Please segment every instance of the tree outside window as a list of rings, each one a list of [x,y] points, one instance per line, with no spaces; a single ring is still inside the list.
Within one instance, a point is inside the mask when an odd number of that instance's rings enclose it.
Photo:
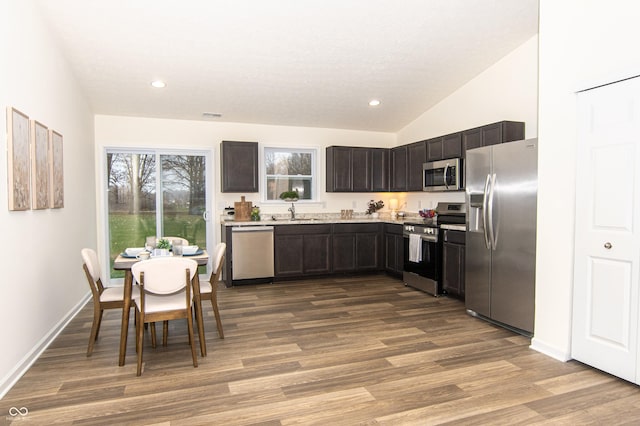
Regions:
[[[315,200],[315,166],[316,150],[311,149],[265,148],[264,152],[266,177],[266,189],[265,200],[269,201],[274,200],[278,200],[281,193],[288,191],[297,191],[299,195],[299,200]]]

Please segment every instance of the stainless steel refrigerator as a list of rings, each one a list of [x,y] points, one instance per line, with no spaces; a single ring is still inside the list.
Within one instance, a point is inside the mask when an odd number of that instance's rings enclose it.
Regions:
[[[534,326],[535,272],[537,200],[537,138],[472,149],[466,152],[466,200],[468,211],[467,219],[465,277],[465,304],[469,313],[498,323],[525,334],[532,335]]]

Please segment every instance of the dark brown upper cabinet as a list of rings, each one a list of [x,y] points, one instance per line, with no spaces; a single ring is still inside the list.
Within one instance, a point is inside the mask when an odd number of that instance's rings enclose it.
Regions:
[[[353,148],[352,155],[352,191],[357,192],[368,192],[372,191],[372,153],[370,148]]]
[[[471,129],[462,132],[463,155],[469,149],[524,139],[525,133],[525,123],[521,122],[503,121]]]
[[[372,188],[372,148],[367,148],[336,146],[332,146],[326,148],[326,192],[370,192]]]
[[[386,148],[371,148],[372,174],[372,192],[384,192],[389,191],[390,185],[390,150]]]
[[[222,192],[259,192],[258,157],[258,142],[221,141],[221,170]]]
[[[435,161],[452,158],[458,158],[462,157],[462,132],[459,132],[427,140],[427,161]]]
[[[391,191],[407,191],[407,145],[403,145],[401,146],[392,148],[390,152],[391,180],[390,187]]]
[[[423,191],[423,166],[425,162],[454,158],[464,158],[467,149],[524,139],[524,122],[503,121],[479,127],[389,149],[383,148],[370,148],[339,146],[328,147],[326,154],[326,192],[386,192]]]
[[[427,160],[427,144],[425,140],[407,145],[407,161],[408,165],[407,174],[407,191],[423,191],[423,165]]]
[[[463,154],[462,149],[462,132],[456,132],[442,137],[442,159],[456,158],[460,158]]]
[[[436,161],[442,159],[443,147],[443,137],[436,137],[438,138],[433,138],[426,141],[427,149],[427,161]]]
[[[331,146],[326,149],[326,192],[348,192],[352,190],[352,172],[353,152],[351,147]]]

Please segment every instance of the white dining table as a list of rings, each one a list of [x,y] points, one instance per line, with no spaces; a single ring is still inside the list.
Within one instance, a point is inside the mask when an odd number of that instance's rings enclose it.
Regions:
[[[134,257],[129,257],[119,254],[114,261],[114,270],[122,270],[125,272],[124,283],[124,304],[122,314],[121,332],[119,354],[119,366],[124,366],[125,362],[129,323],[133,279],[131,267],[140,260]],[[194,301],[197,305],[196,307],[198,314],[196,319],[198,327],[198,333],[200,341],[200,347],[202,356],[206,356],[206,348],[203,323],[202,314],[202,308],[200,294],[199,277],[197,272],[192,283],[194,291]],[[196,261],[199,266],[207,265],[209,260],[209,256],[205,249],[202,253],[187,257]]]

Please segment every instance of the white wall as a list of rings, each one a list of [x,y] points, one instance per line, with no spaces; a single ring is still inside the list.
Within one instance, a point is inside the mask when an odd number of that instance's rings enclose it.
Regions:
[[[39,18],[31,0],[0,0],[0,106],[2,110],[0,121],[0,232],[4,246],[0,260],[2,278],[0,285],[0,339],[3,348],[0,352],[0,396],[2,396],[35,358],[48,338],[56,333],[87,295],[89,290],[81,268],[80,249],[85,246],[96,246],[96,233],[93,154],[93,120],[91,112],[72,76]],[[64,143],[65,204],[63,209],[14,212],[8,211],[6,133],[5,111],[7,106],[14,107],[62,134]]]
[[[537,73],[538,37],[534,36],[523,44],[461,87],[452,94],[399,131],[397,144],[400,145],[476,127],[494,122],[506,120],[525,122],[526,138],[537,137]]]
[[[573,251],[575,215],[582,213],[575,211],[575,160],[577,144],[576,105],[576,91],[640,74],[640,52],[636,46],[640,36],[640,4],[622,0],[611,1],[599,0],[584,1],[574,0],[559,2],[552,0],[540,0],[539,136],[539,170],[538,225],[535,336],[531,344],[534,348],[560,359],[570,359],[573,273]]]
[[[421,193],[345,194],[325,192],[325,169],[324,148],[331,145],[343,145],[381,147],[391,147],[503,120],[525,121],[526,125],[526,137],[537,137],[537,35],[529,40],[401,130],[397,134],[331,129],[258,125],[237,123],[210,122],[105,116],[96,116],[96,168],[103,168],[105,147],[143,147],[147,146],[173,148],[178,144],[186,148],[211,149],[214,155],[214,165],[219,166],[219,143],[223,140],[258,141],[261,146],[284,146],[317,147],[320,153],[318,190],[320,203],[307,205],[299,203],[296,207],[299,212],[336,212],[342,209],[366,210],[366,201],[373,198],[386,200],[397,197],[406,211],[415,212],[420,209],[434,207],[438,201],[464,201],[464,192],[431,194]],[[222,194],[220,190],[219,173],[215,170],[215,200],[210,209],[218,214],[225,205],[232,205],[244,194]],[[263,213],[286,213],[287,206],[275,206],[261,203],[259,194],[245,194],[247,200],[260,205]],[[104,221],[104,203],[99,206],[99,227]],[[97,182],[99,194],[104,182]]]
[[[247,200],[261,206],[261,212],[266,216],[272,213],[287,213],[288,205],[262,203],[259,193],[222,193],[220,182],[220,142],[224,140],[258,142],[261,155],[263,146],[298,147],[318,147],[319,160],[317,173],[318,183],[319,202],[310,204],[297,203],[296,209],[300,214],[308,213],[339,212],[342,208],[365,212],[366,204],[371,198],[391,199],[391,194],[353,194],[325,193],[325,147],[332,145],[342,145],[376,147],[390,147],[395,144],[396,134],[390,133],[318,128],[277,126],[235,123],[123,117],[98,115],[95,119],[96,159],[96,167],[100,175],[104,177],[105,151],[106,147],[148,147],[172,149],[178,147],[186,149],[211,150],[213,158],[214,199],[208,209],[215,213],[213,218],[218,219],[224,207],[240,200],[241,195],[245,195]],[[100,199],[98,208],[99,226],[105,223],[105,199]],[[104,181],[99,180],[96,185],[104,185]],[[215,240],[219,240],[219,235],[215,235]],[[100,247],[104,246],[104,242],[100,241]],[[98,187],[99,193],[105,193]]]
[[[396,145],[401,145],[505,120],[525,122],[525,138],[533,138],[537,136],[538,114],[537,108],[538,50],[538,37],[534,36],[519,47],[460,88],[455,92],[399,131]],[[439,201],[464,202],[464,192],[424,194],[408,193],[407,198],[410,210],[432,207]]]

